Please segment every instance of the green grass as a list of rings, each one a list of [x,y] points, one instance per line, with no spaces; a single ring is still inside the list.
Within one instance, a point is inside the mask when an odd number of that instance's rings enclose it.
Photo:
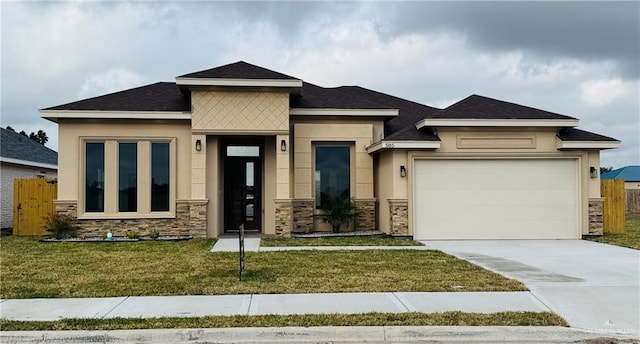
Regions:
[[[562,318],[550,312],[505,312],[489,314],[454,312],[438,313],[383,313],[345,314],[290,315],[230,316],[211,316],[196,318],[168,318],[134,319],[126,318],[104,319],[66,319],[55,321],[15,321],[0,319],[0,331],[12,331],[25,330],[29,331],[42,330],[107,330],[130,329],[185,328],[217,328],[240,327],[297,327],[320,326],[569,326]]]
[[[422,246],[422,244],[410,239],[398,238],[394,238],[390,236],[382,235],[375,236],[364,236],[342,237],[301,238],[263,238],[261,241],[261,246],[270,247],[301,246]]]
[[[640,250],[640,215],[636,214],[634,215],[627,215],[626,224],[626,232],[621,234],[615,234],[607,233],[599,237],[588,237],[587,240],[630,248]]]
[[[420,250],[312,251],[297,251],[246,253],[246,272],[242,282],[238,281],[238,253],[210,253],[214,240],[197,239],[182,242],[82,243],[40,243],[37,238],[19,237],[5,237],[0,240],[0,298],[108,297],[113,296],[161,295],[196,295],[348,292],[423,291],[508,291],[527,290],[523,284],[438,251]]]

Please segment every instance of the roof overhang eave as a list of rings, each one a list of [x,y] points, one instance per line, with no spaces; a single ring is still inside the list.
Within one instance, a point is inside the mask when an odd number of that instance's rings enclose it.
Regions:
[[[365,148],[369,154],[379,151],[391,149],[438,149],[442,146],[440,141],[419,141],[387,140],[383,140],[375,143]]]
[[[414,124],[418,130],[424,127],[558,127],[574,127],[578,126],[579,119],[465,119],[443,118],[426,118]]]
[[[299,116],[345,116],[368,117],[397,117],[399,113],[399,109],[351,109],[329,108],[290,108],[290,115]]]
[[[176,77],[176,84],[180,86],[218,86],[225,87],[223,86],[232,87],[273,87],[296,88],[301,88],[303,83],[302,80],[296,79],[241,79],[219,78],[194,78]]]
[[[161,120],[191,120],[191,112],[167,111],[101,111],[91,110],[87,111],[75,110],[39,110],[39,113],[42,118],[50,120],[54,122],[58,122],[57,120],[62,118],[67,119],[138,119]]]
[[[35,162],[26,160],[16,159],[4,157],[0,157],[0,162],[2,162],[14,164],[41,168],[52,169],[57,170],[58,166],[56,165],[38,162]]]
[[[601,149],[599,150],[606,149],[612,149],[619,148],[621,143],[620,141],[564,141],[558,138],[557,139],[557,149]]]

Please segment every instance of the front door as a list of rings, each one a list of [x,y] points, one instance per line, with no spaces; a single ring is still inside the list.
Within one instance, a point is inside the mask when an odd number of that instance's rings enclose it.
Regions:
[[[262,216],[261,199],[261,193],[262,189],[261,184],[262,161],[260,152],[261,146],[230,146],[226,146],[224,169],[224,189],[225,201],[224,205],[225,213],[225,232],[236,231],[240,225],[245,224],[245,230],[254,231],[261,231],[261,220]]]

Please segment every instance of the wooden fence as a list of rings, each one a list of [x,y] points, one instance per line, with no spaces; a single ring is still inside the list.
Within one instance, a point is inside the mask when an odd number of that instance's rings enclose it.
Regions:
[[[45,221],[46,217],[55,212],[55,206],[53,202],[57,197],[57,179],[50,179],[39,178],[37,179],[14,179],[13,210],[13,235],[19,235],[23,236],[32,235],[46,235]]]
[[[626,210],[627,214],[640,214],[640,189],[627,189],[626,192]]]
[[[612,179],[608,180],[601,180],[601,194],[604,199],[603,212],[603,217],[604,233],[625,233],[625,227],[626,199],[625,192],[624,181],[619,179]]]

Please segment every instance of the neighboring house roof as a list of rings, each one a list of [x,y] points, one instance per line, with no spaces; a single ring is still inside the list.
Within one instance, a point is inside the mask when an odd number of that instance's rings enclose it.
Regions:
[[[521,105],[474,94],[442,110],[431,113],[427,118],[475,119],[571,119],[575,120],[576,118]]]
[[[601,174],[601,179],[621,179],[627,182],[640,182],[640,166],[634,165],[630,165],[632,166],[627,166]]]
[[[299,80],[297,78],[281,73],[258,66],[242,61],[237,62],[210,69],[187,74],[179,76],[178,78],[209,78],[232,79],[282,79]]]
[[[191,111],[190,97],[182,93],[180,89],[175,83],[165,82],[156,83],[121,91],[52,107],[43,109],[44,111],[51,110],[84,111],[146,111],[187,112]]]
[[[24,165],[48,168],[57,169],[57,162],[58,158],[56,152],[33,140],[28,137],[4,128],[0,128],[1,132],[0,141],[0,161]]]

